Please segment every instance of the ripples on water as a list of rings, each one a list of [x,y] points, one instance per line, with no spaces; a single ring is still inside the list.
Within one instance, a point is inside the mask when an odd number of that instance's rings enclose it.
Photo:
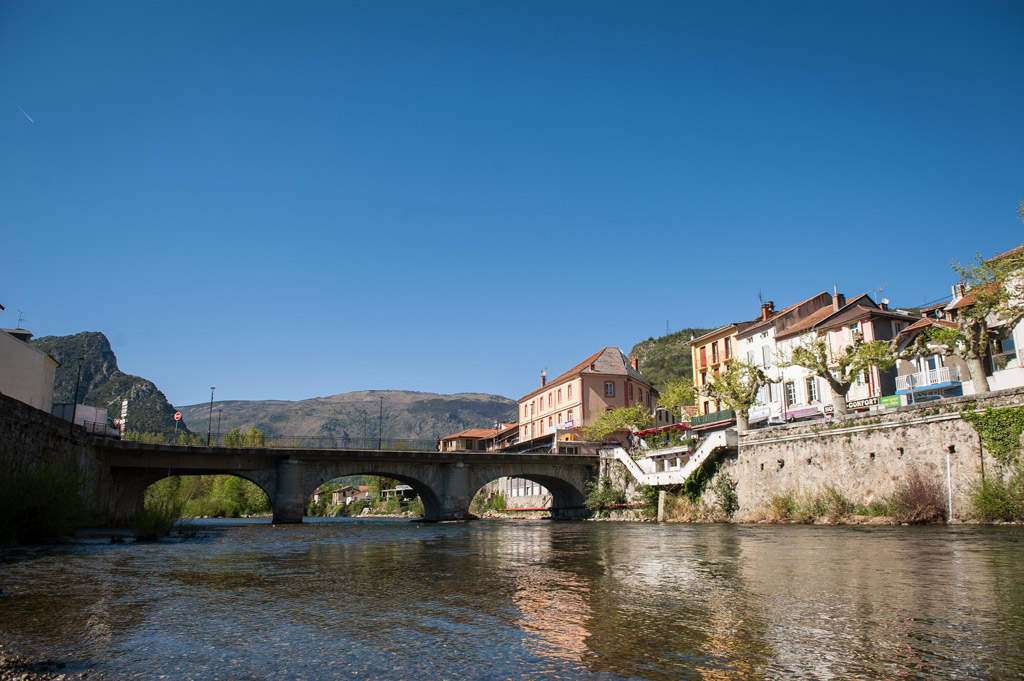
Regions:
[[[0,552],[0,640],[10,650],[68,660],[70,672],[92,667],[118,679],[733,679],[764,678],[837,679],[1007,679],[1024,677],[1024,532],[1019,528],[904,528],[708,526],[603,523],[491,522],[429,524],[383,521],[310,522],[300,526],[211,521],[201,524],[205,538],[179,543],[67,546]]]

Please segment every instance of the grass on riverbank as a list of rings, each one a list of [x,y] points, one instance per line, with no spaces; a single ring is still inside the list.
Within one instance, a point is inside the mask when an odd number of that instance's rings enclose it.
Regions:
[[[0,546],[40,543],[72,534],[77,529],[88,523],[90,516],[84,500],[81,495],[82,483],[81,476],[74,466],[70,463],[44,465],[29,469],[0,472]]]
[[[835,487],[828,485],[816,492],[805,490],[789,490],[771,497],[764,505],[757,517],[761,521],[780,523],[811,523],[818,522],[841,523],[847,522],[854,516],[881,518],[890,518],[894,524],[924,524],[946,521],[946,498],[939,483],[924,480],[915,468],[896,489],[891,497],[873,501],[866,505],[853,502]]]
[[[1013,464],[1009,480],[990,476],[983,481],[979,480],[972,484],[968,494],[975,516],[980,520],[991,522],[1017,522],[1024,521],[1024,463],[1018,461]]]

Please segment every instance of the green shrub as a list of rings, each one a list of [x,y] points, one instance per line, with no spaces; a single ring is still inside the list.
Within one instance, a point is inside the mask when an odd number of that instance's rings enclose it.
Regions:
[[[723,471],[716,476],[712,485],[712,489],[715,494],[717,508],[718,507],[727,517],[731,517],[739,508],[738,496],[736,492],[737,482],[728,473]]]
[[[592,481],[588,483],[588,494],[584,503],[586,507],[598,517],[607,517],[609,509],[617,505],[626,503],[625,493],[614,488],[609,477],[605,477],[596,483]]]
[[[1024,463],[1018,461],[1013,465],[1011,478],[1007,481],[999,477],[995,478],[989,477],[983,481],[979,480],[971,484],[968,494],[973,513],[978,519],[992,521],[1024,521]]]
[[[0,472],[0,545],[16,545],[42,542],[70,534],[88,520],[88,512],[81,494],[82,483],[80,474],[72,464],[51,464],[14,472]]]
[[[834,522],[844,520],[855,512],[855,504],[834,487],[830,485],[826,485],[821,493],[814,498],[814,515],[818,517],[826,517]]]
[[[169,534],[182,515],[180,507],[168,506],[144,506],[142,510],[132,521],[131,528],[138,542],[154,541]]]
[[[658,509],[659,490],[653,486],[645,485],[639,485],[636,490],[638,500],[642,505],[640,510],[642,518],[651,519],[656,518]]]

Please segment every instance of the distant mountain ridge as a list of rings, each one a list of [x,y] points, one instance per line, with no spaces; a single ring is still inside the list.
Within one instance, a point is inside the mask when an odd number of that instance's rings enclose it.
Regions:
[[[492,427],[494,422],[515,420],[517,403],[505,397],[474,393],[447,395],[412,391],[368,390],[296,401],[267,400],[263,401],[214,401],[211,419],[210,402],[177,407],[190,423],[201,424],[223,434],[236,427],[245,430],[254,427],[264,432],[268,440],[287,437],[328,436],[340,438],[385,438],[433,440],[469,428]]]

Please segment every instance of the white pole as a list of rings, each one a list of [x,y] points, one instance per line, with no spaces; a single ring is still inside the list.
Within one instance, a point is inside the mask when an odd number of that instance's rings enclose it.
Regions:
[[[947,479],[948,507],[948,521],[952,523],[953,517],[953,508],[952,489],[951,480],[950,457],[949,449],[947,447],[946,457]]]

